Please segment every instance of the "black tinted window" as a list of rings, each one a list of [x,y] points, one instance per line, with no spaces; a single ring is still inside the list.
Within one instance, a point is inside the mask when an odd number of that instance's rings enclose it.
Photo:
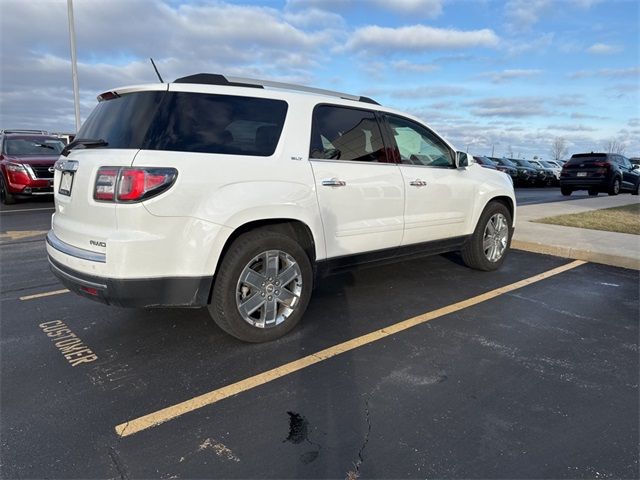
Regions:
[[[386,155],[380,129],[374,113],[370,111],[334,106],[323,105],[315,107],[313,115],[312,132],[310,151],[310,158],[321,159],[334,159],[350,161],[387,162]]]
[[[108,143],[107,148],[140,148],[144,149],[260,156],[268,156],[273,154],[279,139],[287,112],[287,102],[277,100],[243,97],[176,92],[155,91],[151,92],[136,92],[100,102],[80,130],[76,138],[103,139]]]
[[[104,139],[108,144],[108,148],[141,148],[150,123],[153,117],[157,107],[165,92],[140,92],[128,94],[108,100],[104,100],[99,103],[84,123],[76,136],[77,139]]]
[[[281,134],[287,110],[286,102],[279,100],[221,95],[186,93],[167,93],[148,132],[145,149],[262,156],[273,155]]]

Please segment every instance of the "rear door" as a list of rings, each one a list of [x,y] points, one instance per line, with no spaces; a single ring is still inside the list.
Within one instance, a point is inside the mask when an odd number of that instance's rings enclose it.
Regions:
[[[385,118],[395,143],[400,160],[400,169],[403,177],[405,192],[404,235],[401,245],[407,245],[466,235],[477,187],[468,170],[455,168],[454,152],[442,139],[425,126],[406,118],[385,113]]]
[[[391,162],[384,145],[380,127],[373,111],[332,105],[319,105],[314,108],[310,152],[310,161],[314,174],[317,194],[325,235],[328,258],[396,247],[400,245],[403,233],[404,188],[402,176],[397,165]]]

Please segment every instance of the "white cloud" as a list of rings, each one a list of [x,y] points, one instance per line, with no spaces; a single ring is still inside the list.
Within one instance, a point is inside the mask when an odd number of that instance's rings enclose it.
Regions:
[[[318,9],[316,8],[310,8],[312,9],[292,12],[287,12],[283,15],[285,20],[295,26],[313,29],[328,27],[339,28],[345,28],[345,21],[343,17],[336,13]]]
[[[442,6],[443,0],[373,0],[373,3],[382,8],[396,12],[405,15],[409,15],[426,18],[434,18],[438,16],[442,13]]]
[[[628,67],[630,68],[611,69],[609,68],[605,69],[583,70],[572,73],[568,77],[571,79],[576,79],[594,77],[606,77],[610,78],[633,77],[637,78],[640,73],[640,67]]]
[[[612,45],[601,43],[596,43],[587,48],[587,52],[592,54],[601,55],[605,55],[614,54],[623,50],[620,46]]]
[[[528,78],[540,75],[544,71],[537,69],[509,69],[499,72],[489,72],[478,75],[478,77],[484,78],[488,78],[494,83],[502,83],[516,79],[524,78]]]
[[[529,28],[538,22],[544,10],[546,10],[551,4],[550,0],[510,0],[505,5],[505,13],[509,22],[509,27],[515,31]]]
[[[439,69],[440,67],[438,65],[430,63],[415,63],[405,60],[398,60],[391,63],[392,67],[400,72],[425,73],[431,72]]]
[[[544,103],[545,99],[540,97],[491,97],[465,103],[467,106],[472,107],[471,114],[482,117],[488,116],[507,117],[527,117],[532,116],[545,115],[549,113]]]
[[[507,26],[513,31],[527,30],[540,21],[543,16],[550,12],[556,13],[558,7],[564,8],[569,7],[576,7],[585,10],[598,3],[601,0],[564,0],[561,2],[549,0],[508,0],[505,5],[505,15],[507,19]]]
[[[422,25],[415,25],[395,28],[375,26],[368,26],[357,29],[351,36],[345,45],[348,50],[358,50],[384,52],[437,50],[470,48],[475,47],[495,47],[499,42],[499,37],[490,29],[473,30],[467,31],[452,29],[445,29],[430,27]]]
[[[569,125],[550,125],[546,128],[549,130],[563,131],[576,132],[593,132],[598,130],[592,127],[581,125],[567,124]]]

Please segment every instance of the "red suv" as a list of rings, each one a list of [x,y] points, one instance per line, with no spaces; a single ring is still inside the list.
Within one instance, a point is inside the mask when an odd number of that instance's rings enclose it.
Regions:
[[[49,195],[53,193],[53,166],[64,147],[64,142],[57,137],[41,131],[25,130],[1,130],[0,135],[0,200],[5,204],[11,204],[20,198],[26,198],[38,195]]]

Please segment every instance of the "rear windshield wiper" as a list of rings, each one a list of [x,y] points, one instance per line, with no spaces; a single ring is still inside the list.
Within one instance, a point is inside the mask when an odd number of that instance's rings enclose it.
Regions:
[[[76,147],[81,146],[84,148],[90,148],[106,146],[109,144],[104,139],[83,139],[76,139],[74,140],[66,146],[64,148],[61,153],[62,156],[68,156],[69,152]]]

